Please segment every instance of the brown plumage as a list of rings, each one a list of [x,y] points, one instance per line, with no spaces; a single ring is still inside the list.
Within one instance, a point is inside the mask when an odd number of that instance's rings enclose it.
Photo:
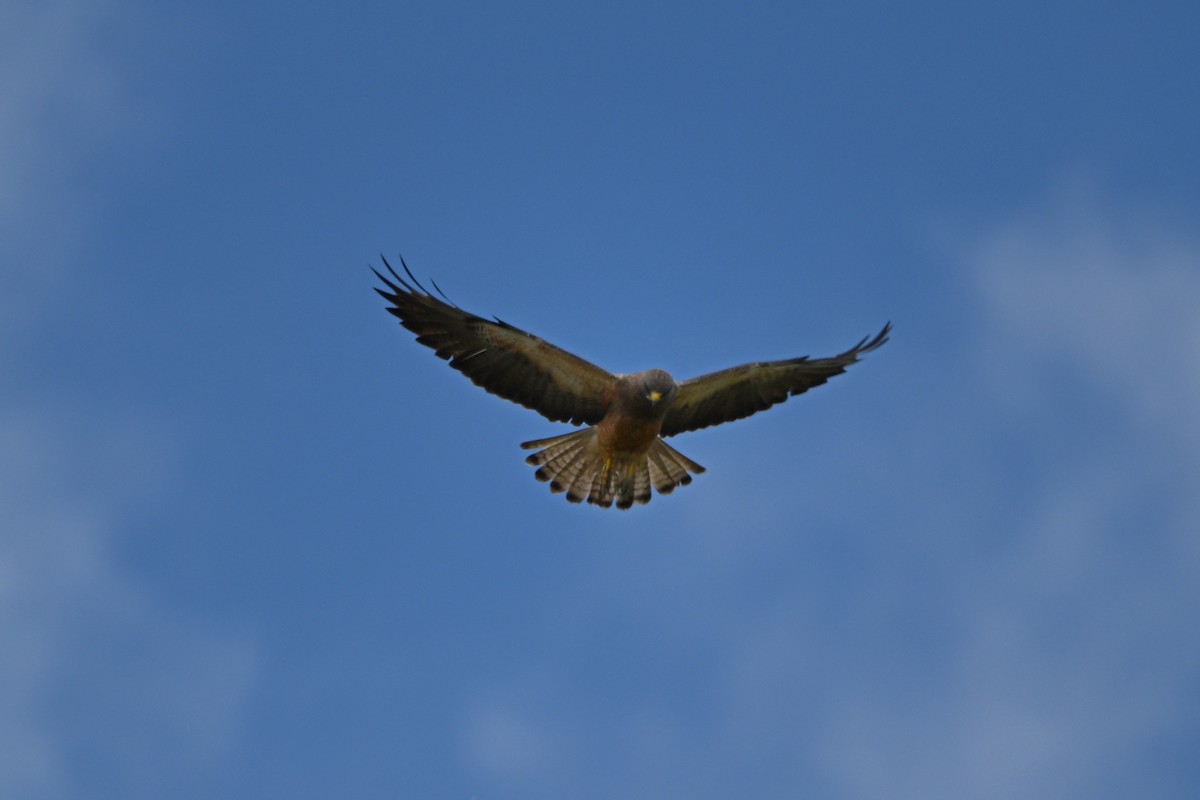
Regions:
[[[407,281],[383,259],[391,278],[373,270],[388,288],[375,290],[392,304],[387,310],[439,356],[487,391],[531,409],[550,419],[589,427],[571,433],[522,443],[521,448],[539,450],[525,460],[538,468],[534,476],[549,483],[552,492],[565,492],[568,501],[623,508],[650,501],[652,487],[663,495],[691,482],[691,476],[705,469],[670,447],[660,438],[746,417],[824,383],[888,340],[891,324],[839,355],[822,359],[799,358],[746,364],[676,383],[667,372],[658,369],[618,376],[500,320],[485,320],[431,294],[418,283],[401,258]]]

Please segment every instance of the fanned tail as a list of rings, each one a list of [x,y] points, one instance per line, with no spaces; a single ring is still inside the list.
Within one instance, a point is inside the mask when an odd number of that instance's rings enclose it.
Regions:
[[[554,437],[521,443],[522,449],[540,449],[526,459],[526,463],[538,467],[535,476],[539,481],[548,482],[553,493],[566,493],[568,502],[579,503],[586,499],[589,503],[608,508],[615,503],[619,509],[629,509],[634,503],[645,504],[651,499],[651,486],[661,494],[668,494],[677,487],[692,482],[691,474],[704,473],[704,468],[657,438],[642,453],[606,454],[600,450],[595,427]]]

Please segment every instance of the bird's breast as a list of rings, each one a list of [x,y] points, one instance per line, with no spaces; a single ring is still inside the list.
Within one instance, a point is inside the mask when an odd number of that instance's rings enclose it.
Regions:
[[[649,446],[658,435],[662,422],[661,418],[643,419],[621,414],[608,414],[597,426],[598,441],[601,448],[608,453],[625,453],[641,451]]]

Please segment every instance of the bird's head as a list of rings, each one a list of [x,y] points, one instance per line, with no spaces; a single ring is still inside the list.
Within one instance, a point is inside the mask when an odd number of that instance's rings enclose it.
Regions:
[[[664,371],[655,369],[644,372],[641,376],[641,393],[653,408],[665,407],[675,395],[677,391],[677,385],[670,375]]]

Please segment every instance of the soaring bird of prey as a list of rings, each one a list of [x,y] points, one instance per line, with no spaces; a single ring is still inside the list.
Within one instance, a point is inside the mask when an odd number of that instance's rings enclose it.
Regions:
[[[407,280],[382,259],[391,278],[372,268],[386,288],[375,288],[391,305],[387,310],[450,366],[487,391],[540,413],[551,421],[588,426],[581,430],[520,444],[523,449],[538,450],[525,460],[537,469],[534,476],[571,501],[624,509],[649,502],[652,487],[665,496],[705,469],[667,444],[662,438],[746,417],[824,383],[888,340],[891,324],[837,356],[815,359],[804,356],[785,360],[749,363],[678,382],[660,368],[618,376],[497,318],[487,320],[458,308],[433,284],[442,300],[425,290],[400,258]]]

